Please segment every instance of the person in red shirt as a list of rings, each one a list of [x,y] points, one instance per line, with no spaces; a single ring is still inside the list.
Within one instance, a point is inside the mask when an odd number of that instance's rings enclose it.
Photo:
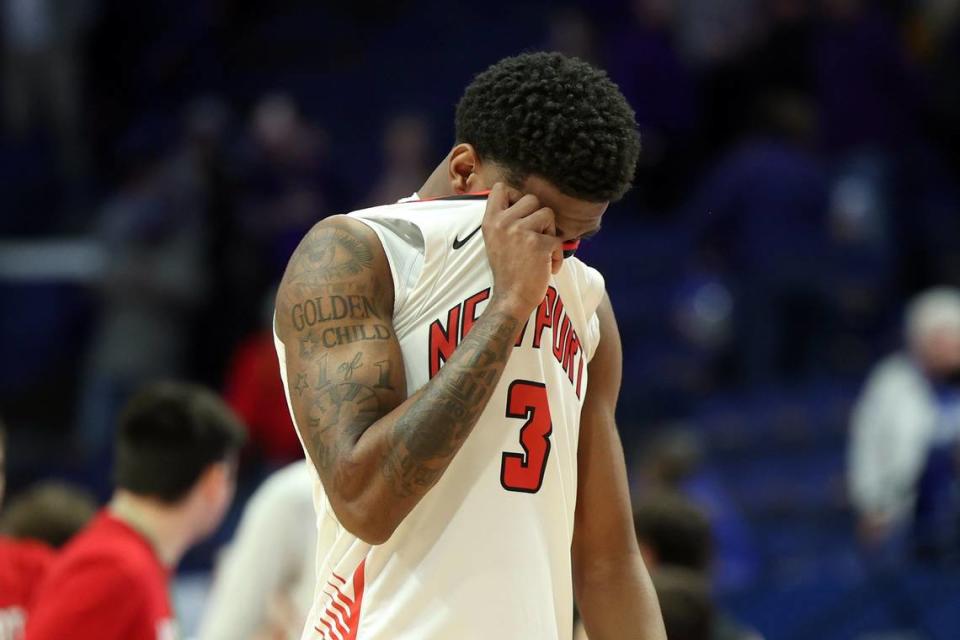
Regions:
[[[58,550],[88,523],[95,511],[95,502],[86,492],[66,484],[48,481],[37,485],[19,495],[7,505],[0,520],[0,640],[21,640],[28,610],[31,605],[37,588],[52,564]],[[3,477],[3,438],[0,430],[0,485]]]
[[[39,542],[0,537],[0,640],[21,640],[26,618],[26,612],[33,601],[37,587],[52,564],[56,555],[53,549]]]
[[[303,450],[292,422],[286,402],[285,392],[277,368],[277,359],[272,328],[257,333],[242,341],[234,353],[228,370],[224,396],[229,405],[241,418],[248,429],[250,449],[255,456],[270,465],[283,465],[303,458]],[[269,321],[272,327],[272,313]]]
[[[33,600],[37,586],[52,562],[55,554],[53,549],[39,542],[23,541],[4,536],[0,538],[0,640],[20,640],[26,617],[26,611]],[[5,486],[5,431],[0,423],[0,503],[2,503]]]
[[[25,640],[173,640],[178,636],[169,595],[169,576],[187,549],[216,530],[230,503],[235,489],[236,460],[244,439],[244,430],[238,419],[217,396],[204,389],[188,384],[163,383],[147,387],[136,395],[122,412],[116,441],[115,492],[108,506],[63,550],[44,579],[29,610]]]

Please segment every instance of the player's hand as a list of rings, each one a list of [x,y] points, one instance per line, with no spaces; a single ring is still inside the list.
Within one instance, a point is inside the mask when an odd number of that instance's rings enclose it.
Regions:
[[[494,295],[491,301],[521,320],[525,320],[545,296],[551,273],[558,272],[563,260],[561,241],[556,235],[554,213],[550,208],[542,207],[538,199],[530,194],[525,195],[498,182],[493,187],[487,201],[482,227],[486,250],[494,278]]]

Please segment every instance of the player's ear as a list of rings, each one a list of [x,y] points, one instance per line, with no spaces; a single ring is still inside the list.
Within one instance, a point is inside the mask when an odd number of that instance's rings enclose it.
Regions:
[[[487,187],[480,184],[478,172],[480,165],[479,157],[473,146],[467,143],[459,143],[450,152],[448,165],[448,177],[453,192],[459,194],[482,190]]]

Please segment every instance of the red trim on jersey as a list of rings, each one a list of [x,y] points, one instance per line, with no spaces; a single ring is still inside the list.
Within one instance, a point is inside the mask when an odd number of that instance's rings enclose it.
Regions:
[[[326,640],[327,636],[327,632],[328,630],[332,636],[329,637],[333,638],[333,634],[334,632],[333,628],[328,621],[322,618],[320,620],[320,624],[325,625],[326,631],[321,629],[317,626],[314,627],[315,631],[321,634],[321,638]]]
[[[335,583],[328,580],[327,584],[334,589],[334,593],[325,592],[331,599],[318,621],[325,629],[315,625],[314,629],[324,640],[339,637],[343,640],[356,640],[359,626],[361,609],[365,582],[365,558],[355,570],[352,579],[353,595],[352,599],[343,594]],[[346,581],[334,572],[332,576],[345,585]]]
[[[407,202],[422,202],[442,200],[469,199],[480,199],[485,198],[490,194],[491,190],[482,190],[484,191],[471,192],[446,196],[442,196],[427,198],[421,198]]]
[[[562,247],[564,258],[568,258],[573,256],[579,247],[580,243],[579,238],[574,240],[568,241],[563,243]]]

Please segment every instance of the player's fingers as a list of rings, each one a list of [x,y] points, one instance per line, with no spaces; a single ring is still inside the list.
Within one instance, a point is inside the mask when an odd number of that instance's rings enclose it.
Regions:
[[[503,182],[496,182],[491,188],[487,201],[487,211],[502,211],[508,208],[512,203],[509,196],[509,188]]]
[[[537,211],[541,206],[538,198],[531,194],[525,194],[504,212],[503,222],[508,224],[520,219],[524,218]]]
[[[560,239],[553,235],[543,234],[538,234],[537,243],[538,248],[552,253],[556,251],[560,251],[562,256],[562,243]]]
[[[525,194],[521,191],[512,187],[504,185],[504,186],[509,202],[509,204],[512,205],[519,201]]]
[[[555,216],[553,210],[547,207],[543,207],[519,220],[517,224],[520,228],[555,237],[556,233]]]

